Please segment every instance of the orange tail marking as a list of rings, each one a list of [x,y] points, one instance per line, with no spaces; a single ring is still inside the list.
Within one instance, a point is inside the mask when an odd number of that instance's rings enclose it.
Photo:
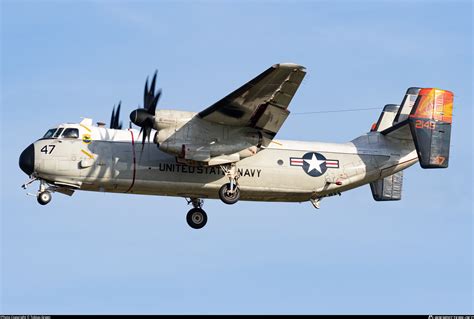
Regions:
[[[418,98],[414,107],[415,111],[410,117],[430,119],[443,122],[452,123],[453,99],[453,93],[450,91],[432,88],[426,88],[420,90]]]

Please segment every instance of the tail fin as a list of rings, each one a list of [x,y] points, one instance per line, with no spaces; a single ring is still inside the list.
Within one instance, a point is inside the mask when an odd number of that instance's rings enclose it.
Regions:
[[[401,199],[403,179],[403,170],[384,178],[379,179],[371,183],[370,184],[371,189],[373,197],[375,201],[395,201]]]
[[[453,104],[453,93],[449,91],[431,88],[420,90],[419,94],[412,111],[409,116],[409,122],[410,128],[416,147],[420,163],[423,168],[448,168]]]
[[[372,131],[377,131],[379,132],[384,130],[392,126],[395,118],[400,108],[400,106],[395,104],[386,104],[378,120],[374,125],[371,130]]]
[[[403,122],[408,118],[417,98],[418,94],[421,89],[417,87],[411,87],[407,89],[407,90],[401,105],[391,104],[386,104],[377,122],[372,126],[371,131],[383,131],[401,122]],[[411,139],[410,133],[407,138]]]
[[[415,104],[421,88],[415,87],[411,87],[409,88],[408,88],[405,95],[400,108],[398,111],[397,115],[395,117],[393,124],[395,125],[398,123],[405,121],[409,116]]]
[[[444,168],[448,167],[453,104],[453,93],[449,91],[432,88],[409,88],[394,120],[394,125],[380,132],[383,134],[398,139],[413,139],[417,152],[421,167],[424,168]]]

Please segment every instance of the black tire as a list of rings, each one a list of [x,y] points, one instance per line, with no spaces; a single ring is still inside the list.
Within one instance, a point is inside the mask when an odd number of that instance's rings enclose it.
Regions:
[[[203,209],[199,208],[192,208],[187,214],[186,219],[189,226],[194,229],[200,229],[206,225],[207,221],[207,215]]]
[[[236,186],[233,194],[229,194],[230,187],[230,183],[227,183],[222,186],[219,191],[219,196],[221,200],[225,203],[230,205],[235,203],[239,200],[240,196],[240,189]]]
[[[37,195],[37,200],[39,204],[44,205],[48,204],[51,201],[52,197],[51,193],[47,191],[43,191]]]

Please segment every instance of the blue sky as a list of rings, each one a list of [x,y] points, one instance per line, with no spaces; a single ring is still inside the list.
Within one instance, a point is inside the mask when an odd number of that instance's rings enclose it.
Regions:
[[[90,314],[94,313],[225,314],[424,314],[473,312],[473,279],[472,72],[472,3],[468,1],[297,1],[183,1],[179,2],[73,1],[1,1],[1,8],[1,275],[1,313]],[[319,212],[309,204],[239,202],[231,206],[209,199],[204,205],[210,220],[202,231],[191,230],[185,222],[186,202],[180,198],[77,192],[72,198],[56,193],[48,206],[41,207],[19,187],[27,178],[17,165],[20,152],[53,125],[86,117],[108,122],[112,106],[122,99],[122,118],[127,122],[129,112],[141,103],[145,78],[159,69],[158,84],[164,91],[158,107],[200,111],[277,62],[294,62],[306,66],[308,73],[289,108],[293,111],[276,138],[345,142],[367,131],[378,118],[379,110],[355,112],[300,115],[295,113],[337,109],[382,107],[388,103],[400,103],[408,86],[437,87],[455,92],[450,168],[443,170],[422,170],[417,164],[405,171],[402,201],[390,203],[373,202],[368,185],[322,201]]]

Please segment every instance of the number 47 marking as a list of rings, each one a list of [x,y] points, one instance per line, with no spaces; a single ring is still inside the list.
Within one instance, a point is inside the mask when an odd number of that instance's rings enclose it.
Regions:
[[[45,154],[51,154],[53,151],[55,147],[55,145],[45,145],[40,151]]]

